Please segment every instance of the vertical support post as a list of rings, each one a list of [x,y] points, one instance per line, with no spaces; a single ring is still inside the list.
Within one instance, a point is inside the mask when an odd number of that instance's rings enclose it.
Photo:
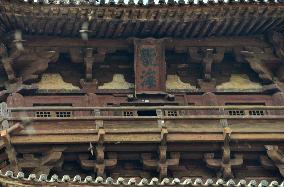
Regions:
[[[93,69],[93,65],[95,58],[94,60],[93,53],[93,48],[87,48],[86,50],[85,59],[84,57],[85,67],[85,72],[86,76],[85,74],[86,78],[85,76],[87,82],[91,82],[93,78],[92,73]]]
[[[96,148],[96,161],[95,168],[94,168],[97,175],[98,176],[104,177],[105,173],[105,154],[104,149],[105,151],[104,142],[104,138],[105,132],[103,124],[103,120],[95,120],[96,124],[96,128],[98,129],[98,142]],[[95,116],[100,116],[101,114],[100,110],[95,110]]]
[[[224,144],[223,149],[222,164],[221,171],[222,175],[225,179],[232,178],[232,170],[230,160],[231,162],[231,158],[230,141],[230,137],[232,130],[229,128],[224,128]]]
[[[158,120],[158,124],[161,129],[161,144],[159,147],[159,153],[158,151],[159,158],[159,162],[157,170],[158,170],[160,179],[161,179],[167,176],[168,171],[167,156],[167,137],[168,131],[164,121],[162,118],[163,116],[163,112],[161,109],[157,109],[159,110],[156,110],[157,115],[159,118]]]
[[[8,111],[7,103],[3,102],[4,103],[0,103],[0,117],[1,127],[0,129],[3,130],[8,129],[9,127],[9,123],[7,119],[11,116],[11,114],[9,110]]]

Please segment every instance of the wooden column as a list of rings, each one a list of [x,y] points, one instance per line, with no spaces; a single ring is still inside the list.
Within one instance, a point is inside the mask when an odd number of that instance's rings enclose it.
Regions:
[[[85,67],[85,77],[86,81],[90,82],[90,80],[91,82],[93,78],[92,74],[93,68],[94,59],[93,54],[93,49],[91,48],[87,48],[86,50],[85,59],[84,57]]]
[[[135,94],[149,93],[147,94],[163,93],[166,91],[166,87],[165,83],[166,79],[166,69],[165,54],[164,39],[158,39],[149,38],[145,39],[134,39],[134,43],[135,67]]]

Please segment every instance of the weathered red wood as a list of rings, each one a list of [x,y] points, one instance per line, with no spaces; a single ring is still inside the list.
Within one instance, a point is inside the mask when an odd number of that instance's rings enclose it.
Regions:
[[[165,83],[166,77],[166,66],[165,57],[164,40],[150,39],[134,39],[134,48],[135,78],[135,94],[148,93],[160,93],[165,92],[166,87]]]

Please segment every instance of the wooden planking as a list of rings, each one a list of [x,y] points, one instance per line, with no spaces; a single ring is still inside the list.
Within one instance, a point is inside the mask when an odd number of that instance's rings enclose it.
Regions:
[[[104,48],[108,49],[113,48],[124,50],[130,50],[133,48],[131,42],[121,39],[91,39],[86,42],[80,39],[65,38],[46,36],[39,37],[35,36],[23,36],[30,42],[24,43],[28,47],[58,47],[59,51],[62,48],[83,47],[87,44],[89,47],[98,48]],[[232,37],[228,38],[224,37],[220,37],[216,38],[196,39],[178,40],[180,39],[173,39],[172,42],[165,42],[166,49],[172,49],[174,48],[187,50],[188,47],[214,47],[218,46],[223,47],[232,47],[245,46],[248,42],[250,46],[261,47],[269,47],[269,45],[263,41],[262,41],[257,37]]]

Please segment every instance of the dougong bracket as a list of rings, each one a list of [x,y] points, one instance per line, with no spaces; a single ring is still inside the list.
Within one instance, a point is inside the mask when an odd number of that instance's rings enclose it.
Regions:
[[[217,47],[215,48],[205,48],[191,47],[187,49],[190,56],[190,58],[193,62],[197,62],[202,64],[203,65],[204,81],[210,82],[211,80],[212,82],[212,77],[211,73],[212,69],[212,64],[214,63],[218,63],[222,61],[224,57],[225,50],[226,49]]]
[[[284,153],[279,149],[277,145],[267,145],[265,146],[268,157],[272,160],[274,164],[279,170],[280,174],[284,177]]]
[[[243,57],[244,61],[248,63],[253,70],[255,71],[264,82],[270,83],[274,82],[274,79],[272,71],[269,69],[263,61],[264,57],[265,59],[265,54],[253,52],[251,51],[240,51],[240,55]]]
[[[284,37],[281,33],[277,32],[272,32],[269,38],[274,48],[275,53],[280,59],[284,60]]]
[[[15,172],[19,172],[21,169],[18,164],[17,155],[16,151],[15,151],[14,147],[11,143],[10,137],[10,133],[17,131],[19,131],[23,129],[24,127],[19,122],[8,129],[4,130],[1,131],[1,137],[3,141],[6,153],[7,154],[10,165],[10,169],[11,169]]]
[[[224,127],[224,142],[222,159],[215,159],[214,157],[214,153],[208,153],[204,155],[204,158],[206,163],[208,167],[214,169],[218,169],[219,171],[218,177],[223,177],[224,179],[228,179],[233,177],[232,168],[238,167],[242,165],[243,163],[243,159],[242,155],[235,154],[234,157],[236,158],[232,159],[231,157],[230,148],[229,142],[230,144],[230,138],[231,132],[232,132],[230,128],[226,127],[225,129]]]

